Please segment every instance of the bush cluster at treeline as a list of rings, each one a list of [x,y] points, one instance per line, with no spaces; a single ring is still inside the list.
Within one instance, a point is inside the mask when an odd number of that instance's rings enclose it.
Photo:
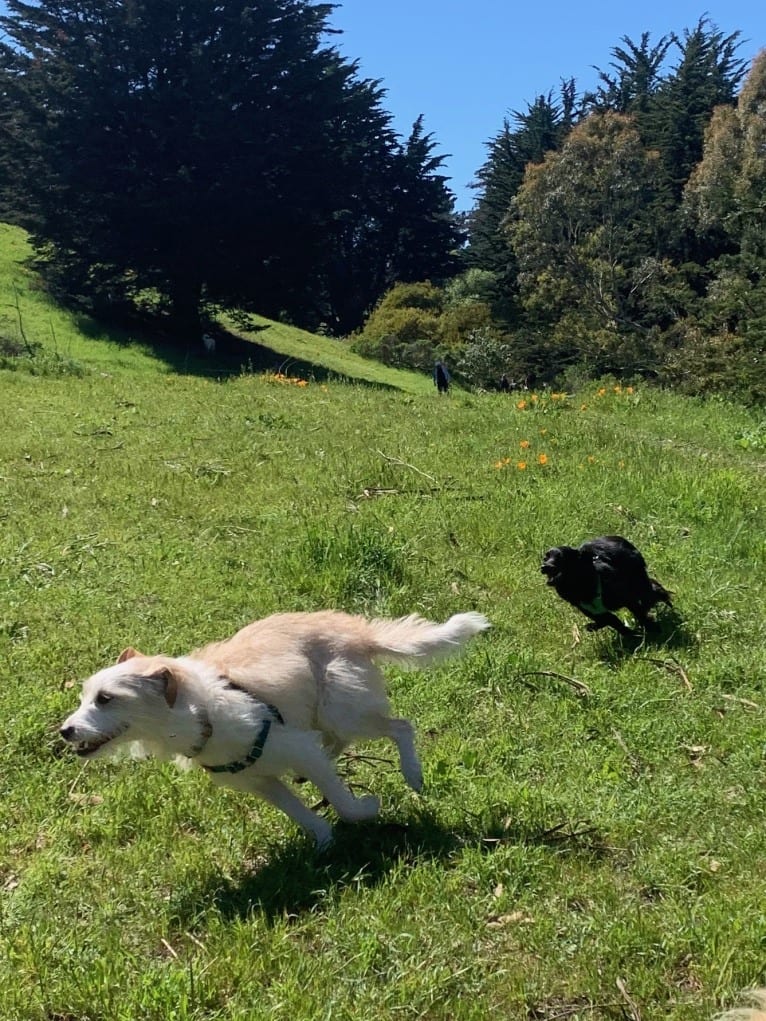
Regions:
[[[621,42],[594,93],[579,94],[573,79],[514,114],[488,143],[487,161],[477,172],[477,200],[469,215],[457,215],[435,142],[418,118],[406,140],[393,130],[381,83],[360,78],[357,65],[331,46],[333,5],[302,0],[35,0],[8,0],[0,46],[0,217],[29,229],[47,285],[58,295],[101,317],[150,316],[187,344],[198,344],[211,311],[233,306],[339,336],[352,335],[359,351],[397,365],[429,369],[440,355],[470,385],[493,386],[504,372],[513,380],[637,373],[698,391],[729,387],[755,400],[764,397],[763,362],[766,321],[766,54],[748,66],[739,57],[739,32],[726,36],[705,18],[679,36]]]

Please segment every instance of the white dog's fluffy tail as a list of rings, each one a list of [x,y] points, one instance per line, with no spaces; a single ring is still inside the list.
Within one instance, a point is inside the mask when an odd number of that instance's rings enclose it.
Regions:
[[[491,626],[489,620],[478,612],[468,612],[453,616],[443,624],[437,624],[414,615],[394,620],[370,620],[368,634],[371,639],[370,653],[374,658],[398,663],[406,667],[416,669],[436,660],[445,658],[457,653],[470,638]]]

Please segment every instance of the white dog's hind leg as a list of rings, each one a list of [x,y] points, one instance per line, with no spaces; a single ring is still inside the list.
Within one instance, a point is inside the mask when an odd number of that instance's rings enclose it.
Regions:
[[[360,821],[373,818],[379,813],[380,802],[377,797],[370,795],[357,798],[340,779],[333,764],[323,749],[315,745],[302,747],[300,754],[293,759],[291,765],[294,770],[315,784],[324,796],[335,809],[340,817],[347,821]]]
[[[401,771],[408,785],[418,793],[424,784],[421,764],[415,746],[413,725],[409,720],[402,718],[392,718],[382,713],[368,713],[356,721],[356,732],[353,737],[372,740],[387,739],[394,741],[398,750]],[[337,747],[341,749],[354,738],[347,735],[346,739],[337,738]]]
[[[414,737],[414,728],[409,720],[401,718],[394,718],[387,721],[388,725],[387,735],[396,743],[398,749],[402,774],[410,787],[418,793],[423,787],[423,776],[421,764],[415,748]]]
[[[287,814],[291,819],[313,836],[319,849],[325,849],[332,841],[332,829],[329,823],[310,809],[278,779],[271,777],[254,777],[249,785],[252,790],[275,807]]]

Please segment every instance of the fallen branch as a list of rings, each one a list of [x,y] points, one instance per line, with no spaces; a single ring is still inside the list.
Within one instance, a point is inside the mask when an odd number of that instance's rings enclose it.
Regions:
[[[411,470],[435,483],[437,482],[436,478],[413,465],[403,461],[401,459],[394,457],[388,455],[376,448],[376,452],[387,461],[394,464],[411,469]]]
[[[400,491],[392,488],[366,487],[356,498],[357,500],[364,499],[373,499],[381,496],[390,495],[399,495]]]
[[[648,662],[661,667],[671,673],[680,677],[687,691],[692,691],[693,687],[684,669],[673,656],[670,660],[663,660],[658,658],[648,657],[644,657]]]
[[[750,700],[741,697],[726,693],[723,693],[721,697],[726,700],[737,703],[748,709],[757,710],[761,708],[758,704]]]
[[[616,980],[617,988],[624,999],[629,1011],[629,1016],[632,1021],[641,1021],[641,1014],[638,1006],[628,992],[623,979],[619,977]]]
[[[590,689],[582,682],[576,679],[560,673],[552,671],[531,671],[520,674],[521,677],[536,676],[548,677],[561,680],[570,685],[581,696],[586,697],[591,695]]]

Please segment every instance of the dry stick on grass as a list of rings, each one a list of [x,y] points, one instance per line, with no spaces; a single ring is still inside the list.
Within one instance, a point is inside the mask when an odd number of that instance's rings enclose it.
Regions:
[[[356,498],[357,500],[364,499],[372,499],[383,496],[390,495],[399,495],[400,493],[399,489],[374,487],[366,487]]]
[[[411,470],[435,483],[437,482],[436,478],[425,472],[413,465],[403,461],[400,459],[386,454],[378,449],[376,449],[376,453],[382,457],[387,461],[394,464],[411,469]]]
[[[519,674],[520,677],[538,676],[554,678],[561,680],[573,687],[578,694],[583,697],[587,697],[591,695],[590,689],[583,683],[574,678],[568,676],[554,671],[530,671]]]
[[[648,662],[661,667],[671,673],[680,677],[687,691],[692,691],[693,687],[686,672],[679,662],[672,656],[670,660],[666,660],[650,657],[644,657]]]
[[[616,981],[617,988],[624,999],[627,1005],[629,1013],[628,1015],[631,1021],[642,1021],[639,1007],[628,992],[623,979],[618,977]]]
[[[761,707],[756,703],[750,700],[724,692],[721,697],[725,700],[739,704],[748,709],[755,710],[759,710]]]

